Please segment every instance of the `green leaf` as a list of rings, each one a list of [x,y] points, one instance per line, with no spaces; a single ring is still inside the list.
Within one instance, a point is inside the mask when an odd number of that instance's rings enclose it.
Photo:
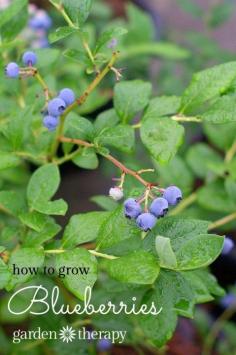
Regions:
[[[227,123],[232,122],[236,122],[236,96],[232,95],[228,96],[224,96],[216,100],[213,105],[211,105],[209,109],[206,110],[201,114],[198,116],[201,118],[205,121],[210,123],[219,124]]]
[[[59,186],[60,180],[60,175],[59,170],[57,166],[53,164],[47,164],[37,169],[32,175],[27,188],[27,197],[29,205],[33,208],[39,203],[47,201],[51,199],[57,190]]]
[[[38,212],[49,215],[60,215],[64,216],[66,214],[68,207],[67,203],[62,199],[57,199],[59,200],[51,201],[38,201],[37,206],[33,208],[37,209]]]
[[[154,160],[154,164],[156,168],[158,175],[158,183],[162,186],[176,185],[177,186],[182,190],[184,195],[190,191],[192,190],[192,186],[194,182],[194,177],[191,171],[181,156],[176,155],[167,165],[163,165],[159,164]]]
[[[133,283],[138,284],[151,284],[155,281],[158,276],[160,268],[156,259],[154,256],[144,251],[138,251],[131,254],[123,256],[119,258],[112,260],[106,260],[104,263],[106,270],[111,277],[121,282]]]
[[[223,213],[229,213],[234,211],[236,207],[235,203],[231,197],[226,193],[223,181],[222,180],[218,180],[213,182],[212,182],[203,187],[198,190],[197,195],[197,200],[200,205],[205,208],[213,211],[217,211]]]
[[[207,123],[203,123],[203,127],[204,133],[208,138],[211,143],[216,147],[224,151],[228,150],[232,145],[235,140],[236,128],[236,123],[232,122],[232,123],[223,124],[219,126],[220,125],[215,125]]]
[[[39,232],[33,231],[34,230],[29,230],[24,239],[23,242],[24,247],[37,247],[44,243],[48,241],[58,234],[61,229],[61,225],[56,224],[54,220],[50,218],[48,218],[48,220],[43,229]]]
[[[181,247],[176,251],[177,265],[178,263],[177,270],[189,270],[204,267],[210,265],[220,254],[223,247],[224,239],[223,237],[217,235],[207,234],[201,234],[196,236],[192,239],[182,243]]]
[[[104,195],[96,195],[89,199],[103,209],[107,211],[113,211],[116,207],[117,209],[117,202],[112,199],[111,197]]]
[[[155,112],[150,112],[150,110],[148,115],[148,111],[144,117],[144,121],[140,129],[141,139],[143,143],[155,160],[161,163],[166,163],[173,158],[182,143],[184,134],[184,130],[183,126],[178,124],[178,123],[167,117],[159,117],[155,116]]]
[[[87,66],[89,66],[91,63],[89,59],[85,54],[83,51],[81,51],[73,49],[66,49],[63,53],[63,54],[65,57],[70,59],[76,62],[84,64]]]
[[[49,34],[49,39],[50,43],[54,43],[57,42],[57,41],[67,37],[76,32],[78,30],[71,27],[67,26],[64,27],[60,27],[56,29],[56,31]]]
[[[225,189],[228,195],[234,202],[236,205],[236,183],[232,178],[228,177],[229,178],[225,179]]]
[[[199,143],[190,147],[187,153],[186,159],[188,164],[191,168],[195,175],[201,178],[206,178],[209,174],[209,166],[213,163],[218,163],[222,162],[222,159],[218,153],[216,152],[208,145],[204,143]]]
[[[55,257],[55,263],[57,270],[68,267],[73,268],[86,268],[88,271],[87,275],[84,271],[86,270],[81,270],[81,274],[77,275],[70,274],[65,276],[62,280],[68,290],[72,292],[78,298],[84,300],[84,294],[85,290],[88,286],[92,288],[97,279],[97,259],[86,250],[81,248],[78,248],[74,250],[67,251],[61,254],[57,254]]]
[[[47,164],[37,169],[33,174],[29,182],[27,189],[27,197],[29,206],[35,210],[44,214],[53,214],[64,215],[67,209],[67,205],[64,200],[60,199],[55,201],[49,201],[58,189],[60,181],[60,177],[59,170],[57,166],[53,164]]]
[[[117,125],[119,121],[119,117],[118,117],[116,112],[114,109],[110,109],[105,111],[104,111],[98,115],[94,123],[95,133],[96,136],[100,134],[102,131],[115,126]]]
[[[36,211],[31,211],[33,212],[26,212],[19,215],[19,219],[20,219],[22,223],[38,232],[42,230],[47,222],[48,221],[48,217]]]
[[[11,118],[8,123],[6,129],[4,129],[4,135],[7,137],[11,144],[13,149],[17,151],[18,150],[19,150],[23,147],[23,143],[29,139],[31,133],[30,129],[30,125],[32,120],[32,111],[31,107],[26,107],[25,109],[21,110],[19,110],[11,115]]]
[[[176,257],[171,246],[170,239],[165,237],[159,236],[157,236],[155,242],[156,249],[160,264],[161,267],[166,268],[172,269],[176,269],[177,265],[177,262]]]
[[[202,104],[207,101],[220,95],[229,89],[236,77],[236,62],[227,62],[229,63],[219,65],[202,71],[194,75],[191,82],[190,86],[186,89],[182,97],[181,105],[180,110],[181,113],[190,113],[197,108]]]
[[[7,7],[4,11],[0,11],[0,27],[9,21],[16,15],[20,12],[21,9],[27,5],[28,1],[26,0],[14,0],[14,2]]]
[[[91,9],[92,4],[92,0],[62,0],[62,3],[66,12],[69,16],[72,21],[75,25],[80,26],[85,22],[89,15],[89,13]]]
[[[61,54],[60,50],[53,48],[44,48],[42,49],[34,49],[34,51],[36,54],[38,59],[37,64],[37,68],[48,67],[49,67],[56,62]]]
[[[135,117],[135,115],[146,107],[148,103],[152,88],[150,83],[139,80],[135,80],[131,81],[126,81],[116,84],[114,91],[114,107],[116,111],[123,123],[127,123],[128,122]]]
[[[153,56],[161,57],[172,60],[182,60],[190,57],[191,53],[187,50],[175,44],[162,41],[157,42],[143,43],[137,42],[136,38],[135,41],[136,41],[135,45],[131,44],[123,49],[120,57],[123,61],[139,57],[142,58],[142,57]]]
[[[7,266],[2,260],[0,257],[0,289],[3,289],[8,283],[11,276],[11,274]]]
[[[94,133],[94,128],[92,124],[89,120],[82,117],[74,113],[70,113],[70,114],[67,118],[65,125],[65,134],[66,136],[71,138],[87,140],[91,141],[93,139]]]
[[[152,290],[146,293],[145,297],[143,298],[142,303],[147,305],[148,309],[154,302],[157,311],[161,309],[161,312],[157,315],[150,315],[152,314],[138,316],[139,325],[144,333],[156,346],[160,347],[164,345],[172,336],[177,324],[177,315],[174,309],[174,301],[173,297],[174,293],[174,287],[173,278],[169,279],[167,272],[161,271],[159,276]]]
[[[99,135],[95,138],[94,143],[97,145],[105,145],[114,147],[119,150],[123,152],[129,153],[133,151],[135,142],[135,137],[134,130],[131,126],[123,124],[120,124],[120,125],[102,130]]]
[[[80,214],[72,216],[67,226],[66,226],[64,234],[62,240],[62,246],[67,249],[68,248],[73,248],[77,245],[92,241],[97,238],[99,230],[104,221],[110,216],[109,212],[87,212],[89,213]]]
[[[158,221],[156,225],[144,240],[144,248],[150,252],[156,254],[155,241],[156,236],[159,235],[170,239],[172,247],[174,252],[180,248],[183,241],[185,242],[188,240],[192,239],[196,236],[200,234],[206,234],[208,229],[209,222],[201,220],[189,219],[191,218],[185,219],[177,217],[166,217]]]
[[[85,169],[95,169],[98,167],[99,163],[99,161],[95,151],[93,148],[86,147],[82,147],[78,153],[72,160],[72,162],[76,165]]]
[[[21,161],[17,156],[12,153],[6,152],[1,152],[0,150],[0,170],[2,170],[17,166],[21,163]]]
[[[29,248],[22,248],[13,252],[11,255],[8,266],[12,274],[12,276],[8,284],[8,290],[12,289],[18,284],[23,283],[30,279],[38,274],[39,268],[43,265],[44,259],[44,253],[43,249]],[[13,266],[20,268],[28,269],[28,273],[26,274],[19,273],[19,276],[16,270],[14,275],[13,272]]]
[[[117,244],[129,238],[140,238],[140,232],[136,226],[134,222],[129,220],[124,217],[123,206],[118,206],[108,217],[104,222],[100,228],[98,237],[97,242],[97,248],[101,249],[105,249]]]
[[[224,291],[217,283],[217,282],[216,278],[212,275],[210,273],[207,269],[198,269],[200,270],[188,271],[182,273],[188,282],[191,287],[194,294],[193,299],[195,303],[199,303],[208,302],[214,299],[214,295],[218,296],[222,296],[224,295]]]
[[[7,190],[9,191],[0,191],[0,208],[4,211],[13,215],[16,216],[21,213],[26,209],[26,203],[24,194],[20,191],[13,191]]]
[[[209,26],[210,26],[214,28],[220,26],[230,19],[229,18],[233,15],[235,9],[235,5],[236,4],[224,1],[223,2],[223,3],[216,4],[212,7],[209,15],[208,22]]]
[[[99,52],[100,49],[107,43],[114,38],[120,37],[121,36],[127,33],[127,29],[126,29],[122,27],[114,27],[116,28],[112,28],[108,29],[101,33],[97,41],[95,49],[95,53]]]
[[[159,117],[169,115],[173,115],[177,113],[181,102],[181,98],[177,96],[162,96],[154,98],[150,101],[150,102],[145,112],[143,119],[144,120],[150,117]]]

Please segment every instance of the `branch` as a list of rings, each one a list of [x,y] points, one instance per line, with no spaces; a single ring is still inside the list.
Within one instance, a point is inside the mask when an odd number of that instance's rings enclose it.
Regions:
[[[208,230],[212,230],[224,225],[234,220],[235,218],[236,220],[236,212],[233,213],[228,215],[216,221],[209,225],[209,226]]]
[[[119,55],[119,51],[113,53],[111,59],[101,72],[97,74],[95,78],[82,95],[73,103],[67,107],[67,108],[61,116],[60,119],[60,123],[58,127],[56,136],[54,144],[52,147],[51,153],[51,157],[52,157],[56,154],[59,144],[59,138],[62,134],[63,132],[65,119],[68,114],[78,105],[80,106],[81,105],[86,101],[88,97],[110,70]]]

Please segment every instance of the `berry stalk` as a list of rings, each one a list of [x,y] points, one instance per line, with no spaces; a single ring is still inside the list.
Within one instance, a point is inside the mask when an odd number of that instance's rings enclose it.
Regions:
[[[133,176],[136,179],[143,185],[147,188],[149,189],[155,186],[151,183],[142,178],[140,175],[143,171],[135,171],[126,167],[126,166],[110,154],[102,154],[101,152],[97,152],[111,162],[117,167],[125,174]],[[75,139],[63,136],[58,138],[59,143],[60,142],[71,143],[87,147],[94,147],[96,146],[92,143],[78,139]],[[162,190],[161,188],[160,191]]]

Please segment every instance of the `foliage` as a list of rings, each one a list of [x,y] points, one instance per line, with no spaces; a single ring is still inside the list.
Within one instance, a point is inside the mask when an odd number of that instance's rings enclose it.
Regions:
[[[219,227],[229,228],[229,222],[235,221],[236,191],[235,157],[236,149],[235,135],[236,129],[235,102],[236,62],[232,61],[197,72],[181,96],[156,95],[149,80],[136,79],[129,67],[129,78],[113,84],[122,74],[117,65],[132,63],[140,53],[145,61],[152,55],[166,59],[185,60],[191,55],[188,50],[168,42],[153,42],[153,27],[147,16],[135,7],[128,5],[128,23],[110,23],[96,35],[94,29],[87,20],[92,7],[92,1],[62,0],[63,8],[57,1],[51,0],[60,16],[61,27],[51,30],[49,38],[53,47],[37,50],[38,68],[23,68],[27,80],[12,80],[2,77],[0,85],[1,96],[0,139],[1,144],[0,159],[0,222],[1,234],[0,285],[5,291],[0,307],[3,311],[11,293],[22,285],[41,283],[51,288],[59,281],[42,275],[12,276],[12,265],[41,267],[48,265],[75,267],[79,264],[90,268],[89,274],[80,278],[76,275],[66,275],[62,281],[72,303],[83,301],[86,286],[93,287],[93,301],[112,299],[117,305],[123,299],[131,300],[135,295],[139,304],[155,302],[163,310],[158,316],[148,315],[91,316],[91,321],[95,328],[117,329],[117,321],[123,329],[135,329],[128,335],[127,343],[138,344],[147,337],[151,347],[162,347],[172,337],[179,315],[192,318],[196,304],[210,301],[224,293],[207,267],[221,254],[224,238],[214,231]],[[67,202],[60,198],[54,197],[61,183],[61,165],[69,161],[81,168],[96,169],[101,161],[101,157],[114,164],[121,175],[120,180],[126,196],[136,197],[153,188],[158,181],[161,185],[176,184],[184,191],[184,200],[170,211],[170,216],[158,221],[155,227],[144,235],[132,221],[125,219],[122,205],[111,200],[106,196],[96,196],[91,199],[106,210],[73,215],[62,232],[54,216],[65,215],[68,207]],[[3,72],[7,57],[16,62],[27,43],[20,33],[23,27],[13,21],[10,35],[4,29],[26,5],[26,1],[16,1],[1,14],[0,27],[2,41],[0,47],[0,65]],[[50,132],[43,126],[40,111],[45,109],[49,98],[66,85],[71,85],[79,99],[66,109],[55,132]],[[134,160],[134,151],[141,146],[157,172],[152,173],[150,183],[143,179],[139,160]],[[202,126],[207,142],[188,146],[185,132],[190,124]],[[20,320],[1,311],[1,322],[14,323]],[[131,170],[112,155],[117,155],[137,166],[137,170]],[[112,100],[113,108],[99,112],[96,118],[94,112]],[[50,322],[51,313],[40,320],[32,319],[32,324]],[[220,20],[216,8],[210,23],[214,27]],[[118,50],[106,46],[114,37],[118,39]],[[181,4],[192,13],[197,11],[185,1]],[[201,186],[194,192],[194,181],[201,178]],[[60,323],[65,323],[67,317],[61,316]],[[3,348],[10,346],[3,341]],[[140,130],[140,138],[134,133]],[[65,301],[62,294],[61,304]]]

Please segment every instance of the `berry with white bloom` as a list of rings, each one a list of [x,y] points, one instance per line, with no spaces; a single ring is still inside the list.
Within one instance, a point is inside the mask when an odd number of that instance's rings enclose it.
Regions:
[[[123,197],[123,189],[122,189],[119,187],[112,187],[114,188],[110,188],[109,192],[109,196],[115,200],[116,201],[118,201],[122,199]]]

